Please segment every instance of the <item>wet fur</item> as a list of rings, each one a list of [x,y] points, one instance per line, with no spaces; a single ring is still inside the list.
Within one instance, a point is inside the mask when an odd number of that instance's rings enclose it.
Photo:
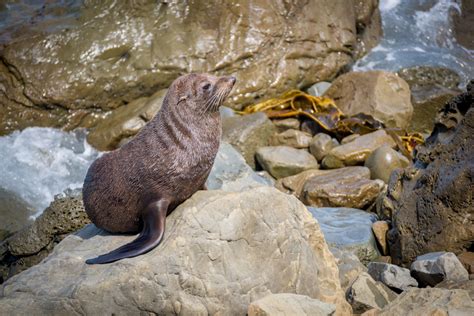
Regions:
[[[211,169],[218,150],[221,133],[221,124],[218,109],[231,90],[235,80],[230,77],[216,77],[204,74],[190,74],[179,78],[171,85],[164,99],[162,107],[155,117],[144,127],[136,137],[119,149],[105,154],[94,162],[89,169],[83,187],[83,196],[85,209],[92,222],[97,226],[113,233],[133,233],[144,229],[144,221],[148,207],[159,201],[165,201],[170,204],[165,213],[168,214],[195,192],[203,187]],[[209,91],[204,90],[207,83],[212,83]],[[91,261],[87,263],[105,263]]]

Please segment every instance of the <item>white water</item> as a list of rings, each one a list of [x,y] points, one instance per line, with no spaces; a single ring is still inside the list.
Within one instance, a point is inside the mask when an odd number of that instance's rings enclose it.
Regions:
[[[38,215],[48,206],[56,194],[62,193],[65,189],[82,187],[83,181],[89,165],[98,157],[99,153],[86,142],[85,131],[79,130],[72,132],[65,132],[57,129],[32,127],[21,131],[17,131],[7,136],[0,137],[0,187],[14,192],[32,206]]]
[[[396,71],[401,68],[424,65],[445,67],[456,71],[461,77],[463,87],[474,75],[474,51],[465,48],[456,42],[452,25],[452,13],[460,11],[460,7],[456,0],[380,0],[380,8],[382,16],[382,23],[384,35],[379,45],[374,48],[370,53],[354,65],[353,70],[360,71],[379,69],[383,70]]]

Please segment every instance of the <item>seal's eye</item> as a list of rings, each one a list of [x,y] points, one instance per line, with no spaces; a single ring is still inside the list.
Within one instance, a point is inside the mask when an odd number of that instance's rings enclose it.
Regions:
[[[211,85],[212,84],[209,83],[205,84],[202,88],[204,91],[206,91],[210,89]]]

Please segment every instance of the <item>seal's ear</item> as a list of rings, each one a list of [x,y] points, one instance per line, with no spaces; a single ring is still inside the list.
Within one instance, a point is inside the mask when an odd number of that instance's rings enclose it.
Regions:
[[[187,99],[187,95],[185,95],[181,96],[178,100],[177,104],[178,104],[183,101],[186,101]]]

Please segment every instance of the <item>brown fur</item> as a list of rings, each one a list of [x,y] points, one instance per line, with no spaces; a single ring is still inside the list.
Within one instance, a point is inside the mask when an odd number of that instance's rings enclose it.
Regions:
[[[135,138],[121,148],[105,154],[95,161],[89,169],[83,187],[84,206],[89,217],[95,225],[112,233],[137,232],[143,227],[141,213],[150,203],[164,199],[170,201],[168,213],[202,187],[208,176],[218,150],[221,132],[221,123],[218,109],[231,90],[235,81],[234,77],[217,77],[205,74],[189,74],[176,79],[170,87],[164,99],[162,107],[155,117],[145,126]],[[209,83],[208,91],[204,88]]]

